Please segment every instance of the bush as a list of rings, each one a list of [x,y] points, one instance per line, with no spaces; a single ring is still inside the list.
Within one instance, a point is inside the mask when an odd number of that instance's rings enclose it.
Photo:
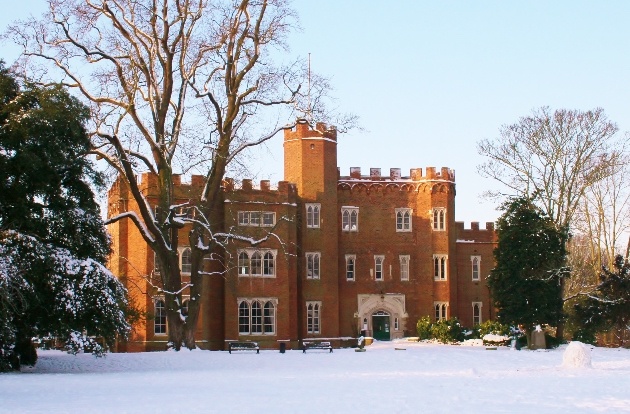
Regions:
[[[581,328],[582,329],[578,329],[573,333],[572,338],[572,340],[593,345],[596,345],[597,341],[595,333],[590,330]]]
[[[482,339],[484,335],[491,334],[497,335],[510,336],[510,326],[506,325],[499,323],[501,322],[488,320],[479,325],[479,334]]]
[[[454,317],[446,320],[442,320],[435,323],[431,326],[431,337],[442,343],[449,344],[449,343],[460,342],[464,340],[464,332],[462,327],[458,319]]]
[[[432,324],[429,316],[425,316],[418,320],[417,325],[417,331],[419,339],[419,340],[423,340],[430,339],[431,337],[431,330]]]

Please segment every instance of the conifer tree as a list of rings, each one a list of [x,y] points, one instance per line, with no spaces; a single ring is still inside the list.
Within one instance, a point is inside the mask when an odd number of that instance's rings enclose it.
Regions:
[[[563,304],[562,297],[561,279],[567,276],[565,243],[567,239],[567,232],[557,228],[552,220],[533,204],[531,198],[521,197],[508,201],[504,206],[505,211],[497,222],[498,245],[494,253],[496,265],[487,279],[494,304],[498,310],[498,317],[501,323],[522,326],[530,340],[532,331],[536,325],[556,325],[563,317],[562,308]]]
[[[100,177],[86,156],[92,146],[84,126],[89,116],[88,109],[59,86],[39,87],[28,84],[21,86],[0,61],[0,212],[0,371],[35,363],[36,357],[30,338],[50,335],[65,340],[69,350],[76,352],[86,347],[102,352],[104,346],[95,342],[95,336],[103,339],[106,345],[112,345],[118,335],[125,335],[129,329],[125,313],[127,305],[125,288],[103,265],[110,250],[109,241],[90,185],[100,185]]]
[[[620,255],[615,257],[614,270],[604,267],[600,274],[600,282],[595,292],[587,296],[585,300],[577,303],[574,308],[578,319],[583,323],[583,328],[589,332],[616,329],[619,336],[619,345],[623,347],[626,343],[626,338],[630,323],[630,263]]]

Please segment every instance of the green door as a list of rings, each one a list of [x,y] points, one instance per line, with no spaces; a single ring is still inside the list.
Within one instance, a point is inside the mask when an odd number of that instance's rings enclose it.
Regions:
[[[391,339],[390,334],[390,315],[382,311],[380,311],[372,315],[373,336],[375,340],[379,340],[388,341]]]

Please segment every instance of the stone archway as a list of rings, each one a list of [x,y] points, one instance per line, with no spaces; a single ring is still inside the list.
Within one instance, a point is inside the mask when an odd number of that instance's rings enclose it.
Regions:
[[[384,339],[386,330],[384,325],[387,321],[387,328],[389,335],[389,339],[393,339],[402,338],[406,327],[407,315],[405,307],[405,295],[401,294],[358,294],[358,300],[357,319],[359,332],[363,332],[367,336],[373,337],[375,332],[375,321],[379,324],[377,331]],[[375,315],[378,319],[373,319]]]

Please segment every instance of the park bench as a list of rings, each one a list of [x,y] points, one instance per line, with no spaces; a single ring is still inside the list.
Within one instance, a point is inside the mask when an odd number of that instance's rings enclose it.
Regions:
[[[329,350],[332,354],[333,350],[333,349],[330,342],[320,341],[303,341],[303,343],[302,347],[303,353],[305,353],[307,349],[316,349]]]
[[[233,351],[254,351],[254,349],[258,355],[259,351],[259,346],[257,342],[248,341],[244,342],[239,342],[233,341],[235,342],[229,342],[228,345],[228,350],[231,355],[232,350]]]

